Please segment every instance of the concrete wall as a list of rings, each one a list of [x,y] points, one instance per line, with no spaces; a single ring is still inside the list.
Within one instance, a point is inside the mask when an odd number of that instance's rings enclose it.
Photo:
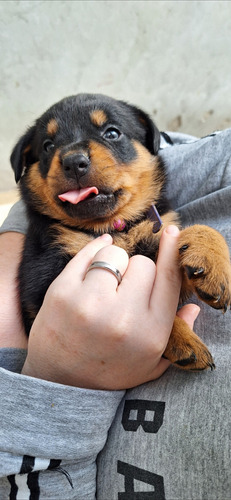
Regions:
[[[34,120],[53,103],[67,95],[80,92],[100,92],[127,100],[142,107],[152,115],[160,129],[180,130],[191,134],[204,135],[214,130],[231,126],[231,55],[231,2],[219,1],[103,1],[55,1],[8,1],[0,1],[0,46],[1,62],[0,85],[0,146],[1,156],[0,179],[0,191],[7,190],[15,185],[8,158],[15,141]]]

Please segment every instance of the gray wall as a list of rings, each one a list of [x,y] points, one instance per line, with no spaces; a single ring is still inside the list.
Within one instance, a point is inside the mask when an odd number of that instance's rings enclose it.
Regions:
[[[19,136],[45,109],[64,96],[80,92],[99,92],[127,100],[142,107],[152,115],[160,129],[178,130],[197,135],[204,135],[214,130],[231,126],[231,56],[231,2],[187,1],[81,1],[32,1],[0,1],[0,52],[1,62],[0,85],[0,109],[1,113],[0,136],[1,165],[0,170],[0,192],[11,188],[15,185],[8,159],[12,147]]]

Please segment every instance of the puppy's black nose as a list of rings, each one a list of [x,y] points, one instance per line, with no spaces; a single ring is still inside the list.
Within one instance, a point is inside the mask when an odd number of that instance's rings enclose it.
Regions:
[[[85,154],[81,153],[75,153],[68,155],[64,156],[63,160],[62,160],[64,171],[66,176],[72,178],[77,178],[81,177],[87,173],[89,169],[90,165],[90,161],[89,159]]]

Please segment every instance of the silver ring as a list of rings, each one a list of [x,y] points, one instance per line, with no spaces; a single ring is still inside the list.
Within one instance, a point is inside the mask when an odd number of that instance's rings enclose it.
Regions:
[[[108,271],[114,275],[117,279],[118,283],[119,286],[120,282],[121,284],[122,278],[120,271],[117,268],[110,264],[106,262],[102,261],[96,261],[92,263],[87,270],[86,275],[90,270],[100,268],[100,269],[104,269]]]

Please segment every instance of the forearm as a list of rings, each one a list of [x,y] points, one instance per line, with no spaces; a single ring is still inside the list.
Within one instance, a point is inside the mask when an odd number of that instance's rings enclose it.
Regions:
[[[24,235],[17,232],[7,232],[0,235],[0,274],[1,278],[0,285],[0,347],[13,347],[26,348],[27,344],[27,340],[24,331],[21,319],[17,285],[17,272],[24,241]]]

